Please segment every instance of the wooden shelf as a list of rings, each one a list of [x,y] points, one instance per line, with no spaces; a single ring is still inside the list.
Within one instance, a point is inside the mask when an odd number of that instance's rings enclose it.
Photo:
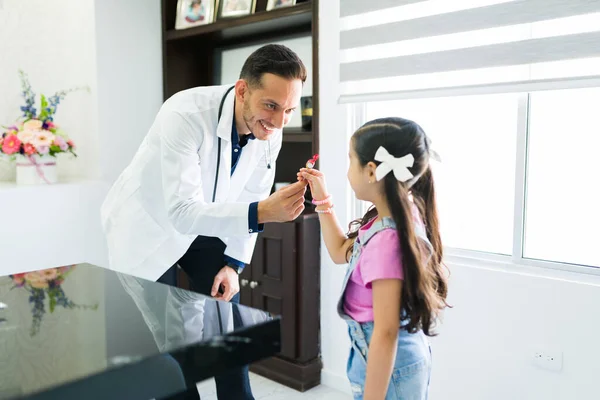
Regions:
[[[298,126],[283,129],[283,144],[276,159],[275,182],[294,182],[298,172],[314,154],[319,152],[319,22],[318,13],[320,0],[298,0],[295,6],[265,11],[268,0],[255,0],[257,13],[237,18],[217,19],[214,23],[181,30],[174,30],[179,0],[161,0],[162,20],[163,94],[165,100],[180,91],[195,87],[218,85],[221,81],[223,51],[302,37],[310,38],[312,48],[311,65],[313,104],[312,129],[304,130]],[[319,332],[319,319],[313,317],[319,313],[319,224],[314,205],[310,204],[311,194],[307,191],[307,201],[302,216],[291,222],[283,224],[266,224],[264,232],[259,233],[252,263],[241,274],[246,279],[264,283],[254,288],[242,287],[240,291],[242,304],[261,309],[281,316],[285,322],[282,327],[281,357],[273,357],[271,362],[255,364],[257,373],[301,391],[319,384],[322,366],[320,359]],[[187,280],[184,273],[178,281],[183,286]],[[265,271],[279,271],[267,276]]]
[[[209,35],[213,41],[228,42],[236,40],[250,41],[265,36],[275,35],[279,32],[291,33],[310,32],[312,20],[312,2],[306,2],[293,6],[269,11],[259,12],[245,17],[221,19],[209,24],[182,30],[171,29],[167,31],[165,39],[167,42],[193,38]]]
[[[293,127],[291,128],[285,128],[283,131],[283,142],[295,142],[310,143],[313,139],[313,135],[312,131],[303,130],[303,128]]]

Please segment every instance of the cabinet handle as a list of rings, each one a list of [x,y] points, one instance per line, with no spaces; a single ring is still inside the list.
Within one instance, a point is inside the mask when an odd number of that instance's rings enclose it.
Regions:
[[[240,282],[242,287],[244,287],[248,285],[248,280],[246,279],[241,279],[241,281]]]
[[[253,289],[257,287],[258,286],[258,282],[254,281],[251,281],[250,284],[250,288]]]

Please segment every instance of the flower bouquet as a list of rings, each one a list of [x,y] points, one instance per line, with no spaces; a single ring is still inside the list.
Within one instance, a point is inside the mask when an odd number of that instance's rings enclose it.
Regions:
[[[58,106],[68,93],[81,89],[77,87],[64,91],[60,91],[48,98],[42,94],[40,98],[40,113],[35,107],[35,95],[28,80],[27,76],[23,71],[19,70],[25,106],[21,106],[22,116],[18,122],[11,126],[5,127],[0,133],[0,155],[4,155],[16,160],[17,172],[17,184],[56,183],[56,155],[62,153],[69,153],[76,157],[75,145],[53,120]]]
[[[58,305],[67,309],[74,309],[76,308],[97,310],[98,305],[89,306],[85,305],[79,305],[67,298],[61,286],[67,276],[77,266],[73,265],[25,273],[21,273],[10,275],[14,285],[12,289],[21,288],[30,292],[29,301],[32,305],[33,320],[29,335],[34,336],[39,332],[43,317],[46,311],[45,304],[45,298],[48,297],[49,301],[49,310],[52,314]]]

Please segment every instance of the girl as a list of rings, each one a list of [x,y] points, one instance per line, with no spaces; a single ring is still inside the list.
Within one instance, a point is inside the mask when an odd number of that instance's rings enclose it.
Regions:
[[[330,256],[336,264],[349,263],[338,308],[339,315],[348,323],[350,339],[352,344],[347,366],[347,372],[355,399],[427,399],[431,363],[431,355],[426,336],[433,336],[432,328],[438,314],[446,305],[447,284],[442,268],[442,246],[439,232],[433,179],[429,163],[431,152],[429,141],[420,126],[411,121],[399,118],[385,118],[368,122],[355,132],[350,143],[348,179],[357,199],[374,203],[364,217],[351,223],[348,235],[344,234],[333,212],[333,203],[328,193],[323,173],[313,169],[301,168],[297,179],[308,181],[320,218],[323,237]]]

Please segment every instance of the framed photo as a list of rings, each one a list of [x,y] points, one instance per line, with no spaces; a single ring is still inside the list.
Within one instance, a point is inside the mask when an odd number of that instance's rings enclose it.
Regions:
[[[223,18],[238,17],[249,15],[254,13],[256,5],[256,0],[219,0],[219,18]]]
[[[214,22],[215,12],[215,0],[178,0],[175,29],[184,29],[207,24]]]
[[[266,11],[272,11],[270,10],[286,7],[292,6],[296,4],[296,0],[268,0]]]

